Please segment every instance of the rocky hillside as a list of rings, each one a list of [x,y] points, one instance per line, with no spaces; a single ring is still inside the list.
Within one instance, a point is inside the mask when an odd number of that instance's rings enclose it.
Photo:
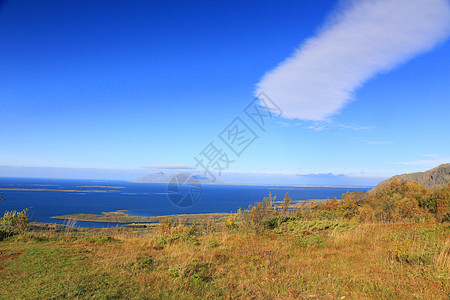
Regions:
[[[407,174],[397,175],[379,183],[375,189],[375,190],[380,188],[390,181],[397,179],[400,181],[409,181],[411,182],[416,181],[424,187],[429,188],[438,188],[442,187],[450,182],[450,163],[446,163],[448,164],[443,164],[437,167],[427,171],[423,172],[419,172]]]

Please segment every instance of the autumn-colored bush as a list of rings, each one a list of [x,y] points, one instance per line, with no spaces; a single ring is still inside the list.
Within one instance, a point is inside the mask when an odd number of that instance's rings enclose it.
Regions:
[[[353,220],[364,223],[421,222],[425,221],[440,222],[450,222],[450,184],[442,188],[428,189],[415,182],[392,180],[382,187],[365,193],[360,191],[343,193],[341,200],[334,198],[321,202],[313,200],[303,202],[295,207],[290,205],[290,199],[287,193],[281,207],[277,207],[274,203],[275,198],[271,194],[262,201],[250,206],[243,214],[241,226],[245,228],[251,228],[259,230],[266,228],[272,229],[278,227],[287,220],[294,218],[301,220],[339,220],[344,221]],[[235,218],[233,224],[237,223]]]
[[[347,219],[356,218],[361,222],[416,222],[425,220],[434,221],[447,221],[447,214],[450,214],[450,184],[441,188],[427,189],[416,182],[410,182],[394,180],[388,183],[379,189],[365,193],[359,192],[348,192],[342,195],[342,200],[332,199],[313,208],[309,215],[318,215],[327,216],[337,218],[342,217]],[[325,210],[329,214],[322,214]],[[335,212],[331,215],[329,212]]]

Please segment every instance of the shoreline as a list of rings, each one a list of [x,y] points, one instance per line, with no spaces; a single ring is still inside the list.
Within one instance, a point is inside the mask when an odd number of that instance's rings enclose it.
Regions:
[[[153,216],[143,217],[145,216],[132,216],[127,213],[127,210],[120,210],[113,212],[102,212],[102,214],[86,214],[82,213],[56,216],[53,216],[50,218],[57,219],[80,221],[108,223],[159,223],[167,218],[176,219],[191,222],[199,222],[205,220],[205,219],[217,221],[229,215],[229,213],[213,213],[191,214],[177,214],[173,215]]]
[[[189,222],[200,222],[206,220],[218,221],[236,212],[224,213],[217,212],[213,213],[203,213],[181,214],[177,214],[153,216],[133,216],[128,213],[128,210],[116,210],[118,211],[107,212],[103,212],[100,214],[90,214],[80,213],[55,216],[50,217],[53,219],[59,219],[71,221],[84,221],[89,222],[112,223],[127,223],[150,224],[156,224],[168,218]],[[299,205],[303,202],[315,201],[319,203],[326,201],[330,199],[309,199],[305,200],[291,200],[291,208]],[[280,200],[273,202],[279,205],[283,202]]]

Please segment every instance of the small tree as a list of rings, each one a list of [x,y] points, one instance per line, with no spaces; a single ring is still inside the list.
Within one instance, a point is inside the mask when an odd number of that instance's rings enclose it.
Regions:
[[[291,199],[288,194],[289,193],[286,193],[283,203],[282,210],[283,214],[286,214],[289,209],[290,203],[291,203]]]
[[[267,215],[270,215],[274,210],[275,206],[274,204],[276,200],[276,195],[274,196],[273,197],[271,192],[269,192],[269,197],[264,197],[263,200],[263,205],[267,212]]]

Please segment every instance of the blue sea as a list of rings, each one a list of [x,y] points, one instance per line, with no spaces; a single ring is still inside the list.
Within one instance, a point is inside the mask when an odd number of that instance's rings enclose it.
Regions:
[[[175,205],[170,201],[167,184],[153,183],[138,183],[123,181],[89,180],[42,179],[32,178],[0,178],[0,193],[4,194],[5,201],[0,201],[0,217],[7,210],[20,210],[28,208],[31,221],[64,224],[68,221],[50,218],[53,216],[80,213],[98,214],[120,210],[127,210],[131,216],[155,216],[166,215],[223,212],[227,213],[236,211],[240,208],[245,208],[257,201],[262,201],[270,192],[277,196],[278,200],[282,200],[287,191],[292,200],[322,199],[336,197],[340,198],[342,194],[348,191],[366,191],[370,188],[328,187],[265,186],[247,185],[201,185],[201,196],[195,204],[189,207],[180,207]],[[88,222],[78,221],[76,227],[107,227],[118,226],[114,223]],[[30,191],[6,190],[11,188],[34,189]],[[35,189],[51,189],[51,191],[36,191]]]

